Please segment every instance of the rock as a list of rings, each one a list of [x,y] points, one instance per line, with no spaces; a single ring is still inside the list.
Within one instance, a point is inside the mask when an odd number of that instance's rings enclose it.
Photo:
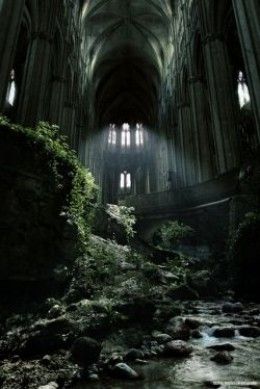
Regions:
[[[19,355],[23,357],[30,358],[37,355],[43,355],[55,352],[57,350],[65,347],[66,343],[65,339],[63,339],[62,335],[57,334],[50,334],[43,331],[38,331],[31,334],[29,334],[28,338],[24,341],[22,343],[18,351]]]
[[[176,340],[166,343],[164,348],[163,355],[166,357],[186,357],[190,355],[193,350],[192,347],[185,342],[181,340]]]
[[[64,308],[61,306],[57,304],[50,308],[50,309],[47,314],[50,319],[56,318],[62,315],[63,313],[64,315]]]
[[[259,328],[255,326],[243,326],[245,327],[240,327],[239,330],[240,335],[244,336],[245,337],[250,337],[255,338],[260,336],[260,328]]]
[[[43,330],[51,334],[64,334],[66,333],[75,331],[76,327],[76,323],[68,317],[65,314],[64,316],[60,316],[54,319],[50,320],[40,320],[33,325],[32,330]]]
[[[99,377],[98,374],[94,373],[91,373],[90,375],[89,373],[88,380],[92,382],[96,382],[99,381]]]
[[[142,359],[144,358],[144,354],[141,350],[133,348],[134,349],[131,349],[125,354],[124,359],[127,361],[133,361],[137,359]]]
[[[221,386],[221,384],[214,383],[213,381],[204,381],[204,386],[207,388],[220,388]]]
[[[171,288],[168,290],[167,295],[168,296],[173,299],[178,300],[195,300],[199,298],[199,296],[197,292],[186,285],[182,285],[182,286]]]
[[[74,360],[79,366],[86,367],[98,361],[101,351],[101,345],[95,340],[91,338],[86,337],[83,337],[76,339],[73,344],[71,349],[71,353]]]
[[[235,347],[230,343],[221,343],[223,344],[218,344],[209,346],[206,348],[211,349],[212,349],[216,351],[234,351],[235,349]]]
[[[203,336],[199,330],[195,329],[196,330],[191,331],[191,337],[195,339],[199,339],[203,337]]]
[[[125,363],[119,363],[115,365],[111,371],[111,374],[115,377],[121,379],[132,380],[136,380],[140,378],[140,376],[138,373]]]
[[[172,338],[169,334],[163,333],[159,333],[154,336],[154,338],[159,344],[163,344],[171,341],[172,339]]]
[[[46,385],[40,386],[39,385],[38,389],[56,389],[58,388],[58,384],[55,382],[51,382]]]
[[[190,329],[185,323],[182,317],[175,317],[170,320],[166,329],[167,331],[173,339],[178,340],[188,340],[190,337]]]
[[[226,302],[222,307],[222,311],[225,313],[239,313],[243,311],[243,306],[240,302],[234,303]]]
[[[185,320],[185,324],[191,329],[195,329],[199,328],[201,324],[200,320],[193,318],[186,318]]]
[[[43,356],[43,357],[40,362],[41,362],[42,365],[47,366],[51,363],[51,357],[50,355],[47,355]]]
[[[210,359],[213,361],[220,364],[228,364],[232,362],[233,358],[227,351],[223,351],[219,352],[214,356]]]
[[[219,328],[215,328],[212,335],[215,337],[219,338],[222,337],[228,338],[236,336],[235,335],[235,329],[230,327],[225,327],[221,328],[221,327]]]

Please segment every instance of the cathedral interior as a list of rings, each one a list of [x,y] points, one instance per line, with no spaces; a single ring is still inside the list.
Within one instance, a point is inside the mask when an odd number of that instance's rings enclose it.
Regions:
[[[114,388],[162,389],[245,388],[260,388],[260,6],[260,0],[0,0],[0,205],[0,385],[3,389]]]

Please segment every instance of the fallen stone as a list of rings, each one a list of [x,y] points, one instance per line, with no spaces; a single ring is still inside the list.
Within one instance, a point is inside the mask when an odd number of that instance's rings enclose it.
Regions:
[[[163,344],[171,341],[172,339],[172,337],[168,334],[164,333],[160,333],[156,335],[155,334],[154,338],[159,344]]]
[[[224,364],[222,365],[228,364],[232,362],[233,358],[227,351],[223,351],[219,352],[214,356],[210,359],[213,361],[219,364]]]
[[[185,342],[181,340],[175,340],[165,344],[164,350],[163,352],[163,356],[168,357],[186,357],[190,355],[192,353],[193,349],[192,347]]]
[[[250,337],[255,338],[260,336],[260,328],[259,328],[255,326],[246,326],[239,328],[239,334],[245,337]]]
[[[116,378],[130,380],[135,380],[140,379],[140,375],[133,369],[125,363],[119,363],[115,365],[111,371],[111,374]]]
[[[203,337],[203,336],[200,331],[196,329],[196,330],[191,331],[191,334],[192,338],[197,339],[199,339]]]
[[[58,388],[58,384],[55,382],[51,382],[46,385],[40,386],[39,385],[38,389],[56,389]]]
[[[243,311],[243,306],[240,302],[234,303],[226,302],[222,307],[222,311],[225,313],[239,313]]]
[[[219,338],[223,337],[226,338],[230,338],[235,336],[235,329],[233,328],[228,327],[225,327],[221,328],[216,328],[213,332],[213,336]]]
[[[144,354],[141,350],[133,348],[126,352],[125,356],[124,357],[125,360],[128,361],[133,361],[137,359],[142,359],[144,358]]]
[[[79,366],[86,367],[98,361],[101,351],[101,345],[95,340],[91,338],[86,337],[83,337],[76,339],[73,344],[71,349],[71,353],[74,360]]]
[[[235,349],[235,347],[230,343],[225,343],[221,344],[217,344],[206,347],[209,349],[212,349],[216,351],[234,351]]]

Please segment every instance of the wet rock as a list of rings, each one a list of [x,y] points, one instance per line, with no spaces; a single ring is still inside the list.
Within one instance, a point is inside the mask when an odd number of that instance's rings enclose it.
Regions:
[[[235,329],[230,327],[225,327],[221,328],[221,327],[219,328],[215,328],[212,335],[215,337],[219,338],[223,337],[228,338],[234,337],[235,335]]]
[[[243,311],[243,305],[239,302],[234,303],[228,302],[222,306],[222,311],[225,313],[239,313]]]
[[[50,355],[47,355],[43,356],[43,357],[40,362],[41,362],[41,364],[45,366],[49,366],[51,362],[51,357]]]
[[[98,374],[94,373],[90,373],[88,377],[88,380],[92,382],[96,382],[99,381],[99,377]]]
[[[227,351],[223,351],[219,352],[214,356],[210,359],[213,361],[217,363],[225,365],[226,364],[230,364],[232,362],[233,358]]]
[[[218,344],[209,346],[206,348],[211,349],[212,349],[216,351],[234,351],[235,349],[235,347],[230,343],[221,343],[223,344]]]
[[[133,369],[125,363],[119,363],[115,365],[111,371],[111,375],[116,378],[130,380],[135,380],[140,379],[140,375]]]
[[[192,331],[191,332],[191,337],[195,339],[199,339],[203,337],[202,333],[198,330],[197,329]]]
[[[64,309],[61,305],[55,304],[55,305],[51,307],[47,314],[50,319],[56,318],[62,315],[63,313],[64,315]]]
[[[181,340],[176,340],[166,343],[164,348],[163,355],[166,357],[186,357],[190,355],[192,353],[193,349],[192,347],[185,342]]]
[[[144,352],[143,354],[142,350],[137,349],[133,348],[134,349],[131,349],[125,354],[124,359],[127,361],[133,361],[137,359],[143,359],[144,357]]]
[[[58,389],[58,384],[55,382],[51,382],[46,385],[40,386],[39,385],[38,389]]]
[[[168,296],[173,299],[178,300],[195,300],[199,298],[199,296],[197,292],[186,285],[182,285],[182,286],[171,288],[168,290],[167,295]]]
[[[245,337],[250,337],[255,338],[260,336],[260,328],[259,328],[255,326],[246,326],[239,328],[239,334]]]
[[[166,329],[167,331],[173,339],[178,340],[188,340],[190,337],[190,333],[191,333],[190,329],[185,323],[182,317],[175,317],[170,320]]]
[[[71,353],[74,360],[79,366],[86,367],[98,361],[101,351],[101,345],[95,340],[91,338],[86,337],[83,337],[76,339],[73,344],[71,349]]]
[[[169,334],[163,333],[159,333],[154,336],[154,338],[159,344],[163,344],[171,341],[172,339],[172,338]]]
[[[209,388],[220,388],[221,386],[221,384],[215,383],[212,381],[205,381],[204,383],[204,387]]]
[[[195,318],[186,318],[185,320],[185,324],[191,329],[196,329],[200,327],[201,325],[201,321]]]

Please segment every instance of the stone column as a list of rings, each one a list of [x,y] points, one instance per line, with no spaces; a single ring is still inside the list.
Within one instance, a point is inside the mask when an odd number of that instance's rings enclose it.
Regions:
[[[180,116],[181,148],[178,152],[181,153],[182,169],[183,182],[183,186],[187,186],[196,183],[196,159],[194,143],[194,135],[192,131],[191,118],[191,109],[190,104],[186,103],[182,103],[179,107]]]
[[[4,107],[7,89],[8,82],[10,77],[10,72],[12,67],[15,54],[16,46],[19,34],[22,17],[24,8],[25,0],[2,0],[0,3],[0,53],[1,60],[0,63],[0,110],[2,111]]]
[[[206,38],[204,44],[206,68],[208,79],[209,91],[213,130],[214,142],[216,147],[217,171],[220,174],[232,169],[237,165],[238,159],[237,135],[235,94],[234,93],[230,65],[228,59],[227,49],[222,37],[216,34],[206,35]]]
[[[196,152],[197,160],[197,177],[199,182],[206,181],[213,178],[214,174],[212,148],[211,133],[211,129],[208,123],[207,124],[205,101],[205,87],[202,80],[200,76],[194,76],[189,79],[191,94],[192,110],[194,129],[193,129],[196,140],[196,144],[197,148]]]
[[[233,0],[233,5],[243,54],[246,70],[253,110],[256,122],[258,135],[258,142],[260,142],[260,0]]]
[[[64,89],[64,85],[66,81],[66,79],[60,76],[56,75],[53,79],[52,86],[51,100],[50,105],[49,120],[53,123],[60,125],[61,121],[61,112],[63,103]]]
[[[42,32],[33,33],[29,49],[29,53],[25,70],[26,74],[24,85],[22,87],[22,91],[21,106],[19,107],[18,116],[22,122],[28,125],[34,125],[41,120],[45,120],[47,115],[46,108],[46,96],[47,88],[50,87],[49,81],[50,75],[51,40],[50,36]]]

